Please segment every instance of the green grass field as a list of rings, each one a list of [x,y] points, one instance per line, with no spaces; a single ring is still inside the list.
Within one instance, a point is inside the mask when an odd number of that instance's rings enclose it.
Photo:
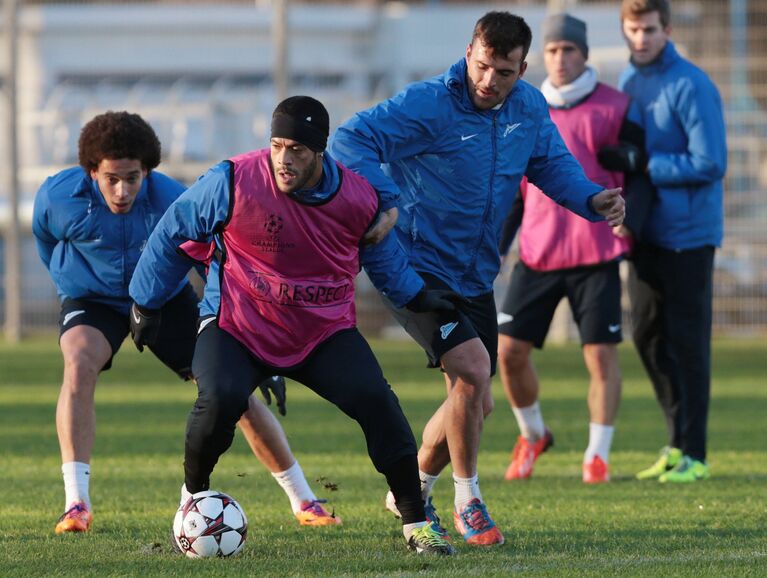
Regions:
[[[406,551],[398,523],[383,508],[385,483],[368,462],[361,433],[355,423],[299,384],[288,383],[288,416],[282,420],[293,448],[317,494],[327,498],[345,523],[339,528],[300,528],[292,517],[285,495],[250,453],[240,434],[213,474],[213,486],[236,497],[250,517],[249,538],[242,555],[232,559],[188,560],[171,553],[167,538],[181,484],[185,419],[194,398],[194,386],[180,382],[148,354],[140,355],[127,342],[97,389],[97,436],[92,467],[91,495],[95,509],[94,529],[87,535],[54,536],[53,526],[64,505],[54,418],[61,373],[60,356],[53,337],[15,346],[0,343],[0,488],[0,576],[501,576],[519,573],[537,576],[767,576],[767,343],[716,343],[709,443],[712,480],[679,488],[633,480],[634,472],[650,464],[665,441],[661,414],[630,345],[622,345],[624,395],[611,456],[613,483],[592,488],[580,482],[580,464],[587,437],[586,378],[578,347],[550,347],[535,358],[543,382],[542,405],[547,424],[555,432],[556,446],[541,458],[531,480],[507,484],[502,478],[518,430],[498,382],[494,385],[496,409],[485,425],[479,471],[485,500],[508,541],[503,547],[481,550],[458,544],[459,554],[451,559],[422,558]],[[411,343],[373,343],[417,435],[445,392],[437,372],[425,369],[425,357]],[[451,524],[452,483],[448,470],[436,486],[435,502],[455,542],[460,541]]]

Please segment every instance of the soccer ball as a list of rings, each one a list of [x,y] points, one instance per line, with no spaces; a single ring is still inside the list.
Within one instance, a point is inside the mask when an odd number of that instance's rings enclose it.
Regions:
[[[234,499],[226,494],[215,491],[203,491],[192,495],[177,511],[173,523],[173,536],[180,551],[189,557],[224,557],[234,555],[241,551],[247,536],[247,519],[242,509]]]

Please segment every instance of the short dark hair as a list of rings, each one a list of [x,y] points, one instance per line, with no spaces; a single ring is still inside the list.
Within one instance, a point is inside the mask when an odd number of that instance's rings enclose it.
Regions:
[[[476,22],[471,43],[478,39],[486,47],[492,49],[496,56],[505,56],[517,48],[522,47],[523,51],[522,60],[526,58],[532,42],[532,31],[523,18],[504,11],[492,11],[487,13]]]
[[[117,160],[126,158],[140,160],[143,169],[150,171],[159,165],[161,158],[161,146],[159,140],[151,126],[139,115],[123,111],[119,112],[109,111],[95,117],[86,124],[81,131],[78,144],[79,163],[87,171],[96,170],[103,159]]]
[[[621,20],[629,19],[656,11],[658,12],[661,25],[665,28],[669,26],[671,21],[671,13],[669,0],[623,0],[621,7]]]

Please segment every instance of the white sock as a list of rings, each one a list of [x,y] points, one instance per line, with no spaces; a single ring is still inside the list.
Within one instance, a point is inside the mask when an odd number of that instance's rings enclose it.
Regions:
[[[468,504],[471,500],[476,499],[482,501],[481,493],[479,488],[478,475],[468,478],[461,478],[453,474],[455,493],[454,505],[457,512],[461,512]]]
[[[419,476],[421,483],[421,487],[422,497],[425,502],[429,496],[430,496],[434,486],[439,477],[440,474],[432,475],[425,472],[419,470]]]
[[[545,433],[545,427],[540,408],[540,403],[537,401],[531,405],[523,408],[511,407],[514,414],[522,436],[532,442],[536,441],[544,437]]]
[[[406,541],[410,541],[409,540],[414,530],[420,527],[427,526],[427,521],[418,522],[409,524],[403,524],[403,532]]]
[[[301,509],[301,503],[305,501],[312,501],[318,499],[310,488],[298,461],[296,461],[291,467],[282,472],[272,473],[274,478],[282,488],[290,500],[291,507],[294,513],[298,513]]]
[[[186,503],[193,494],[187,490],[185,483],[183,483],[181,489],[181,494],[180,498],[179,505],[180,506]]]
[[[69,508],[73,502],[82,501],[86,504],[87,508],[91,511],[91,504],[89,496],[89,489],[90,469],[89,464],[80,462],[68,462],[63,464],[61,469],[63,476],[65,488],[65,509]]]
[[[591,423],[589,425],[589,443],[584,455],[584,463],[588,463],[597,455],[607,464],[609,461],[609,453],[612,441],[614,430],[614,426]]]

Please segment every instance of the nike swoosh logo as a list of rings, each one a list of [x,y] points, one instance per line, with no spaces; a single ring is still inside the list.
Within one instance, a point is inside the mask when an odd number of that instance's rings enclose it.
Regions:
[[[450,334],[458,325],[458,322],[451,322],[440,327],[441,335],[442,340],[445,340]]]
[[[198,335],[200,334],[205,327],[216,320],[216,317],[211,317],[201,321],[200,326],[198,330]]]
[[[81,314],[85,313],[85,310],[78,310],[67,313],[64,317],[62,325],[67,325],[71,319]]]
[[[133,318],[133,319],[136,324],[140,324],[141,320],[140,316],[139,316],[134,308],[132,308],[131,311]]]
[[[475,133],[470,135],[464,136],[462,134],[461,138],[461,141],[465,141],[475,137],[479,134],[477,133]]]
[[[612,324],[608,326],[608,328],[609,332],[613,333],[617,333],[621,328],[620,324]]]
[[[497,316],[497,323],[499,326],[503,324],[511,322],[514,318],[513,315],[507,314],[508,313],[499,312]]]

